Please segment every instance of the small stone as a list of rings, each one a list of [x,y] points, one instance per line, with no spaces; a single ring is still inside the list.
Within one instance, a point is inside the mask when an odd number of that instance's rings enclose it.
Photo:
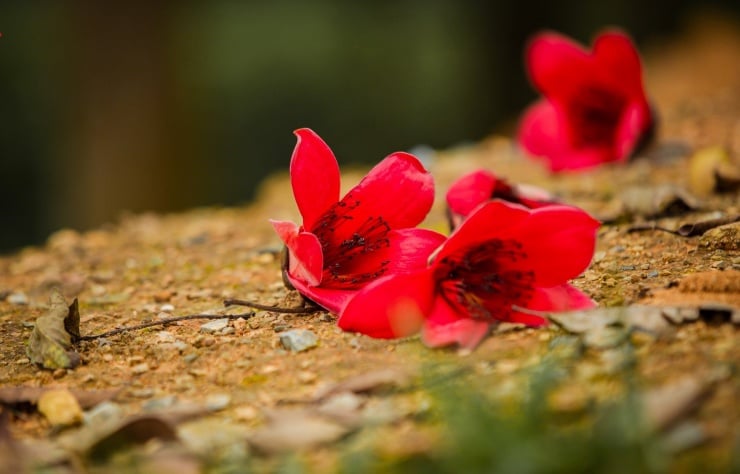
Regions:
[[[30,363],[30,360],[27,358],[20,358],[16,360],[15,359],[14,363],[20,365],[22,365]]]
[[[150,388],[145,388],[141,389],[134,389],[130,391],[131,395],[137,398],[143,398],[141,399],[149,398],[153,396],[155,392],[154,389]]]
[[[165,303],[169,302],[172,297],[175,293],[174,291],[170,290],[163,290],[153,295],[153,298],[156,303]]]
[[[132,373],[138,375],[140,375],[144,373],[149,371],[150,369],[149,365],[146,363],[139,363],[141,364],[134,365],[131,369]]]
[[[210,321],[200,326],[200,331],[204,333],[216,333],[222,330],[228,326],[229,319],[223,318],[225,319],[219,319]]]
[[[280,341],[285,348],[294,352],[299,352],[307,350],[318,345],[318,338],[312,331],[303,329],[294,329],[281,333],[280,337]]]
[[[43,393],[39,398],[38,403],[38,411],[45,416],[50,423],[54,426],[70,426],[80,423],[83,419],[83,413],[77,400],[72,393],[65,389],[54,389]]]
[[[647,278],[654,278],[659,276],[660,272],[656,270],[652,270],[647,273]]]
[[[7,296],[6,301],[11,304],[18,305],[28,305],[28,298],[25,293],[21,292],[14,292]]]
[[[174,343],[175,341],[175,337],[173,334],[166,331],[161,331],[157,333],[157,335],[159,342],[166,343]]]
[[[157,312],[156,318],[159,320],[163,320],[171,318],[173,316],[169,313],[161,311],[163,312]]]
[[[173,312],[175,308],[174,305],[168,303],[160,306],[160,311],[165,312]]]
[[[240,421],[251,421],[256,419],[259,415],[258,411],[255,407],[248,405],[244,406],[240,406],[234,410],[235,418]]]
[[[64,377],[66,374],[66,369],[62,368],[57,368],[59,369],[54,370],[53,375],[52,373],[53,378],[58,379]]]
[[[621,271],[631,271],[635,270],[635,266],[633,265],[622,265],[620,268]]]
[[[155,411],[170,408],[175,405],[177,401],[177,397],[173,395],[170,395],[162,397],[156,398],[149,400],[142,405],[142,409],[148,411]]]
[[[184,356],[183,359],[186,363],[191,363],[197,359],[199,357],[197,353],[191,353]]]
[[[220,332],[221,335],[230,335],[235,333],[236,331],[234,327],[228,326],[223,329]]]
[[[278,324],[273,327],[274,332],[276,332],[277,333],[286,331],[290,329],[290,325]]]
[[[227,394],[213,394],[208,396],[205,403],[206,407],[209,411],[219,411],[225,409],[230,404],[231,400],[231,396]]]
[[[650,269],[650,264],[646,263],[642,264],[641,263],[640,268],[641,270],[645,271]]]
[[[85,425],[92,426],[98,426],[110,423],[123,417],[123,411],[119,404],[108,401],[106,401],[99,404],[87,412],[83,413],[83,421]]]
[[[314,372],[306,371],[300,371],[297,375],[297,379],[302,383],[306,384],[314,382],[317,378],[317,376]]]

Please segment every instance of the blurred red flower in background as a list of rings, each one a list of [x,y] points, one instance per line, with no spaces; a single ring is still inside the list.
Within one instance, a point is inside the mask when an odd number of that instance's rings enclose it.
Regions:
[[[519,144],[531,154],[546,159],[552,171],[571,170],[590,167],[603,163],[626,160],[651,134],[655,122],[643,88],[640,57],[629,37],[618,31],[608,31],[597,37],[590,53],[566,37],[550,32],[539,34],[530,42],[526,54],[526,68],[531,81],[544,98],[526,110],[521,120],[518,136]]]

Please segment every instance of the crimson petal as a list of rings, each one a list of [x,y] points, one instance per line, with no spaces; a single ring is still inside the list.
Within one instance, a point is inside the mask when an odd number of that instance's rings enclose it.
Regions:
[[[412,335],[420,329],[425,315],[431,307],[434,289],[430,271],[425,270],[412,273],[391,275],[375,281],[361,290],[351,299],[342,312],[337,324],[342,330],[357,332],[376,338],[394,338]]]
[[[338,164],[333,153],[326,143],[314,132],[306,127],[293,132],[297,137],[297,142],[291,159],[290,170],[291,182],[295,199],[303,220],[304,228],[311,229],[324,212],[339,200],[340,186],[340,176]]]
[[[296,224],[288,221],[282,221],[270,220],[276,232],[287,247],[289,251],[289,263],[288,274],[294,279],[303,281],[310,285],[320,285],[323,268],[323,256],[321,244],[315,235],[307,232],[302,232]]]
[[[513,238],[522,243],[522,250],[527,257],[520,263],[534,272],[536,286],[550,287],[562,284],[582,273],[589,265],[595,249],[596,231],[600,223],[588,214],[577,208],[565,206],[549,206],[532,210],[529,218],[517,229],[517,235]]]
[[[477,170],[462,177],[450,186],[447,192],[446,197],[447,204],[450,210],[455,213],[466,217],[477,205],[488,200],[492,197],[497,181],[496,177],[491,173],[485,170]]]
[[[382,217],[392,230],[416,226],[424,219],[431,208],[434,197],[434,187],[432,175],[426,171],[420,161],[408,153],[399,152],[390,155],[375,166],[341,201],[351,204],[356,202],[360,203],[347,213],[357,222],[362,222],[369,217]]]
[[[486,335],[489,330],[489,323],[459,316],[457,312],[442,298],[436,298],[432,309],[425,322],[422,332],[422,340],[428,347],[436,347],[457,344],[464,348],[474,349]]]

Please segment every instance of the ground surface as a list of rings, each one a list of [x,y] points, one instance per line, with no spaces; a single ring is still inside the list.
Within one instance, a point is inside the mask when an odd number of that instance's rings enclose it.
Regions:
[[[491,335],[474,353],[427,349],[416,339],[384,341],[338,331],[333,317],[320,312],[307,315],[284,315],[260,311],[247,320],[230,320],[227,329],[207,334],[200,327],[209,321],[193,320],[78,344],[83,363],[75,369],[43,370],[29,362],[25,345],[37,317],[44,314],[52,287],[59,287],[68,299],[79,298],[82,334],[92,334],[174,315],[224,312],[220,301],[233,296],[287,307],[300,303],[295,294],[283,288],[276,253],[281,247],[266,219],[297,217],[286,175],[267,181],[255,204],[237,209],[200,209],[176,215],[132,215],[111,226],[82,234],[64,229],[51,236],[46,245],[0,258],[0,385],[88,390],[117,389],[110,403],[129,415],[184,406],[207,406],[210,411],[187,423],[175,423],[181,443],[176,455],[164,456],[166,441],[143,443],[142,454],[160,472],[195,472],[204,466],[217,467],[225,459],[247,459],[291,445],[284,434],[259,431],[273,425],[266,415],[296,405],[304,411],[288,424],[324,433],[305,418],[306,404],[290,402],[332,399],[316,395],[336,382],[363,374],[376,374],[379,380],[364,380],[370,389],[389,384],[397,389],[367,394],[364,389],[334,390],[350,395],[342,409],[360,421],[338,425],[338,435],[305,442],[322,446],[302,455],[299,462],[315,470],[336,468],[340,451],[353,442],[392,459],[436,450],[445,439],[444,423],[429,423],[423,416],[429,405],[425,391],[410,383],[430,366],[466,369],[479,386],[499,401],[525,397],[522,373],[546,360],[567,332],[556,326],[540,330],[508,328]],[[645,50],[647,88],[662,119],[656,142],[632,163],[569,176],[552,176],[519,155],[507,138],[493,136],[473,146],[439,152],[429,157],[440,200],[448,184],[462,173],[483,166],[513,181],[538,185],[612,223],[601,227],[594,263],[575,283],[604,307],[640,304],[666,306],[720,303],[740,308],[740,259],[737,223],[690,238],[659,231],[626,232],[635,223],[656,221],[625,209],[621,193],[633,185],[648,190],[666,182],[690,190],[692,154],[706,147],[722,146],[737,164],[740,155],[740,30],[721,22],[705,22],[686,31],[679,40]],[[688,376],[703,387],[701,401],[680,415],[701,433],[700,446],[680,445],[662,468],[689,471],[700,464],[710,471],[729,471],[733,446],[738,449],[740,335],[735,324],[702,319],[670,326],[666,332],[634,331],[618,344],[578,343],[579,351],[568,359],[569,374],[547,399],[556,413],[586,413],[594,403],[617,399],[624,394],[624,371],[631,373],[641,393],[681,383]],[[34,447],[43,442],[61,443],[78,428],[61,430],[32,409],[19,409],[17,402],[5,422],[15,442],[0,434],[0,458],[8,462],[25,448],[42,459]],[[700,195],[700,208],[656,220],[665,227],[740,213],[738,191]],[[84,454],[61,458],[61,472],[129,465],[114,456],[95,465],[82,448],[67,450]],[[318,347],[302,352],[285,350],[279,335],[296,328],[308,329],[318,337]],[[444,230],[443,208],[439,201],[427,222],[428,227]],[[344,184],[354,184],[361,174],[346,173]],[[274,467],[270,456],[260,457],[264,469]],[[627,346],[631,363],[622,362]]]

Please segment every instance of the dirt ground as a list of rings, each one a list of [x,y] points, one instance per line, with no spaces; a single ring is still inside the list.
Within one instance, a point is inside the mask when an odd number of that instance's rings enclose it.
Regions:
[[[79,298],[83,336],[176,315],[223,312],[223,298],[242,298],[286,307],[300,304],[297,295],[283,288],[277,254],[281,246],[267,218],[298,218],[286,174],[268,179],[254,204],[239,208],[194,210],[173,215],[126,215],[118,223],[83,233],[63,229],[50,236],[46,244],[0,258],[0,387],[61,387],[79,390],[117,389],[112,401],[127,414],[139,414],[159,404],[217,405],[199,420],[223,424],[205,431],[234,429],[235,437],[249,438],[268,424],[266,414],[298,400],[315,400],[318,392],[344,379],[392,368],[412,376],[428,365],[468,368],[482,384],[490,383],[493,391],[508,391],[507,379],[546,357],[552,341],[566,333],[556,325],[543,329],[506,328],[491,335],[473,353],[425,348],[416,338],[388,342],[339,331],[332,316],[320,312],[298,316],[260,311],[248,319],[230,320],[226,328],[210,333],[200,327],[210,321],[194,320],[78,343],[82,364],[74,369],[43,370],[29,361],[25,348],[35,320],[46,311],[51,289],[57,286],[69,300]],[[663,306],[723,304],[740,309],[740,223],[726,225],[699,236],[685,237],[658,230],[628,232],[629,227],[644,221],[673,229],[682,224],[740,213],[739,191],[701,193],[691,181],[698,172],[691,164],[696,151],[721,146],[736,165],[740,157],[740,27],[715,19],[696,23],[677,40],[650,46],[644,51],[646,85],[661,120],[655,143],[627,166],[610,166],[583,173],[553,176],[533,162],[523,158],[508,138],[494,134],[475,145],[440,151],[426,157],[437,182],[437,202],[425,226],[445,230],[442,200],[448,184],[463,173],[483,166],[514,182],[525,182],[546,188],[567,202],[581,206],[607,222],[600,230],[593,265],[574,282],[605,308],[641,304]],[[679,451],[671,460],[670,470],[690,471],[695,462],[729,472],[732,452],[740,446],[739,378],[740,340],[736,323],[703,319],[671,325],[669,335],[632,332],[628,341],[635,355],[634,370],[642,390],[665,387],[686,377],[725,371],[688,415],[701,428],[705,438],[699,447]],[[361,405],[383,411],[391,401],[395,415],[371,443],[374,449],[394,455],[434,449],[441,435],[408,414],[424,403],[412,388],[386,397],[362,394]],[[604,366],[605,352],[587,344],[584,354],[572,363],[576,374],[552,396],[554,408],[568,411],[587,402],[618,398],[624,388],[611,380],[612,369]],[[55,441],[77,427],[63,430],[33,410],[20,410],[14,404],[7,422],[11,437],[29,447],[38,441]],[[648,208],[675,214],[653,218],[650,211],[635,210],[627,204],[629,188],[654,189],[663,184],[674,185],[698,198],[697,209],[662,208],[654,196],[641,199]],[[279,337],[289,329],[309,329],[319,338],[317,347],[295,353],[283,347]],[[305,454],[308,465],[318,471],[335,466],[338,444],[329,441]],[[354,184],[361,175],[361,170],[343,173],[343,184]],[[389,375],[391,384],[402,384],[400,372]],[[202,456],[186,466],[201,468]]]

